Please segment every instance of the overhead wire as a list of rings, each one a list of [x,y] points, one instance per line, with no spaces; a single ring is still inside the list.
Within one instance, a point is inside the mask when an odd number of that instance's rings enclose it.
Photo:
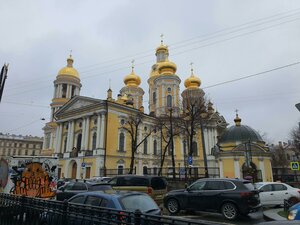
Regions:
[[[299,11],[299,9],[294,9],[296,10],[291,10],[286,12],[277,14],[267,17],[255,20],[235,26],[228,28],[223,29],[209,34],[196,37],[181,41],[175,43],[170,45],[170,46],[176,46],[172,48],[172,49],[176,49],[191,45],[191,44],[187,44],[176,47],[179,44],[189,42],[189,41],[197,39],[202,38],[205,36],[210,36],[212,37],[207,38],[200,41],[201,42],[223,35],[227,35],[247,28],[259,25],[266,23],[273,22],[273,21],[289,17],[294,16],[300,13],[300,12],[298,12],[288,15],[277,18],[272,20],[268,20],[268,19],[273,18],[277,16],[286,14],[290,12]],[[120,57],[116,59],[108,60],[104,62],[98,63],[97,65],[103,64],[106,62],[115,61],[119,59],[126,59],[126,58],[131,57],[131,59],[138,55],[141,55],[146,52],[150,52],[150,49],[149,51],[139,52],[141,53],[136,53],[135,56],[134,55],[122,57]],[[127,62],[127,60],[126,61],[124,60],[124,61],[109,65],[104,66],[104,68],[109,67],[110,67],[121,64]],[[141,57],[139,58],[144,58],[150,56],[152,56],[152,51],[151,49],[151,53]],[[94,70],[90,70],[86,71],[81,71],[80,74],[84,74],[92,71]],[[235,30],[234,30],[224,34],[222,34],[225,31],[234,29],[235,28],[240,28]],[[258,24],[254,24],[259,21],[263,21],[264,20],[268,21],[264,22]],[[253,24],[247,27],[241,27],[244,26],[248,24]],[[212,36],[212,35],[217,34],[217,33],[221,33],[220,35],[216,36]],[[43,77],[38,80],[45,81]],[[199,43],[199,41],[196,42],[192,43],[192,44]],[[24,82],[22,84],[24,87]],[[9,89],[13,89],[15,88],[11,88]],[[32,83],[28,84],[31,85]],[[129,67],[124,67],[127,68]]]

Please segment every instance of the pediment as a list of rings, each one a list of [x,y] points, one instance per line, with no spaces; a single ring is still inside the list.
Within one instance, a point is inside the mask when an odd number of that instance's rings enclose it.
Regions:
[[[87,97],[80,96],[76,96],[70,100],[62,107],[58,110],[56,114],[57,116],[70,112],[83,109],[92,107],[99,104],[102,101],[99,99],[95,99]]]

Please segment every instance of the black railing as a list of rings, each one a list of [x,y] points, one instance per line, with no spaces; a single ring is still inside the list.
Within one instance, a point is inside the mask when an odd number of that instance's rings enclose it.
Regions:
[[[204,178],[205,176],[205,167],[175,167],[175,178],[180,180],[189,179],[195,180],[200,178]],[[127,174],[130,172],[129,168],[125,168],[121,169],[100,169],[100,173],[102,176],[106,173],[106,176],[113,176]],[[172,167],[163,167],[160,175],[165,177],[168,178],[173,178],[173,171]],[[217,178],[220,176],[218,167],[208,167],[208,173],[210,178]],[[146,168],[148,169],[144,169],[143,174],[146,175],[158,175],[159,171],[159,168]],[[136,168],[135,167],[132,174],[136,174]]]
[[[204,221],[195,221],[187,220],[164,216],[158,216],[147,214],[143,214],[138,210],[134,212],[120,211],[108,208],[104,208],[86,205],[55,201],[53,200],[46,200],[40,199],[6,194],[0,193],[0,225],[62,225],[98,225],[103,224],[126,225],[177,225],[211,225],[212,223]]]

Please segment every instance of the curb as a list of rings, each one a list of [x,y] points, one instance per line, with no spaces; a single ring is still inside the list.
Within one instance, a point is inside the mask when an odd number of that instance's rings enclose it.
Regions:
[[[287,221],[287,219],[283,217],[282,217],[279,215],[278,214],[279,211],[283,210],[283,208],[278,208],[280,209],[273,209],[263,210],[263,218],[268,221]]]

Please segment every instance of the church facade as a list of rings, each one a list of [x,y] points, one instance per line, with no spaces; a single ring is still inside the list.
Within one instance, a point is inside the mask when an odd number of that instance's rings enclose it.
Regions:
[[[148,80],[149,106],[149,113],[145,113],[143,103],[144,90],[140,87],[141,79],[134,71],[133,65],[130,74],[124,77],[124,84],[115,100],[109,87],[106,99],[97,99],[79,95],[82,87],[79,74],[73,66],[74,59],[70,56],[67,60],[67,66],[60,70],[54,82],[54,94],[51,104],[51,119],[44,127],[44,140],[43,151],[44,155],[53,155],[59,158],[58,172],[59,177],[78,178],[89,178],[96,176],[125,173],[133,166],[135,174],[141,174],[156,173],[162,167],[167,168],[176,167],[179,172],[181,168],[191,167],[196,168],[217,168],[217,176],[228,176],[224,172],[224,168],[219,165],[222,160],[219,151],[215,151],[218,144],[218,138],[221,137],[226,128],[227,124],[223,116],[213,109],[213,105],[210,101],[204,104],[205,110],[200,114],[205,122],[193,130],[193,153],[189,155],[189,138],[176,127],[170,129],[170,123],[162,125],[161,121],[179,118],[187,111],[190,99],[186,96],[191,96],[195,99],[204,99],[205,94],[200,87],[201,81],[194,73],[192,68],[191,75],[184,81],[185,89],[180,93],[181,78],[176,73],[177,65],[169,60],[169,48],[162,41],[155,53],[156,61],[152,66]],[[173,136],[171,142],[162,137],[170,137],[170,132]]]

